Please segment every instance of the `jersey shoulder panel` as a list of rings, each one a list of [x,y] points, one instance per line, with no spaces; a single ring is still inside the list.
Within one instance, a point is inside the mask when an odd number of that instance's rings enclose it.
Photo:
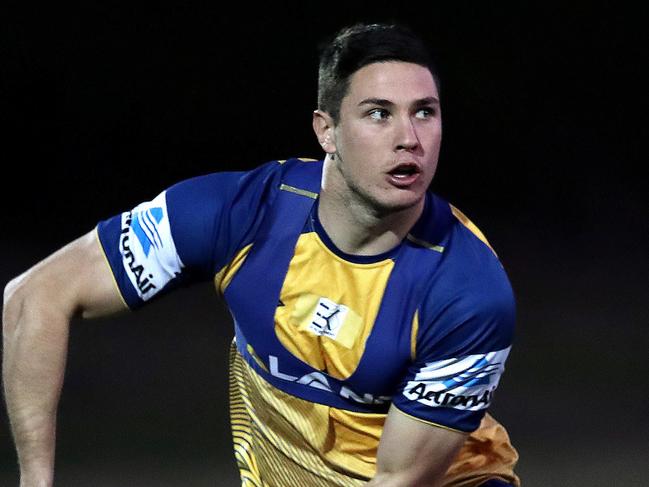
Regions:
[[[97,227],[99,238],[123,297],[130,308],[137,308],[150,299],[183,283],[209,279],[249,240],[253,238],[255,230],[276,190],[284,166],[275,160],[250,171],[213,173],[185,180],[170,187],[150,201],[142,203],[131,210],[100,222]]]
[[[442,254],[440,264],[431,278],[425,297],[419,309],[419,324],[416,334],[413,361],[395,397],[395,405],[404,412],[422,420],[463,431],[471,431],[477,428],[489,405],[502,373],[512,343],[515,317],[515,306],[513,293],[504,269],[479,230],[467,225],[467,219],[441,198],[435,197],[429,227],[419,231],[418,235],[434,244]]]
[[[203,279],[209,279],[234,256],[236,252],[249,243],[254,237],[255,230],[265,213],[267,206],[271,203],[283,169],[281,164],[276,161],[272,161],[250,171],[213,173],[181,182],[168,189],[168,198],[171,203],[169,217],[181,258],[187,267]]]
[[[460,354],[482,352],[505,348],[511,344],[515,315],[515,299],[508,277],[497,256],[480,230],[455,208],[440,198],[436,197],[436,215],[443,223],[443,228],[435,237],[443,252],[440,264],[431,281],[420,311],[420,324],[417,351],[441,357],[446,353]]]

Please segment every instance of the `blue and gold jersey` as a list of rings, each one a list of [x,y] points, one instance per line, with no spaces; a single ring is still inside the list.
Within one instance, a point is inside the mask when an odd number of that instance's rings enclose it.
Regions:
[[[510,350],[514,323],[514,298],[505,272],[483,235],[459,210],[432,193],[427,193],[423,213],[402,243],[383,255],[352,256],[337,249],[316,217],[323,162],[294,159],[266,164],[250,172],[215,173],[178,183],[151,200],[98,225],[98,235],[125,303],[132,309],[185,282],[213,279],[234,317],[235,337],[231,358],[231,407],[235,452],[244,485],[360,485],[374,475],[378,442],[389,405],[420,421],[473,434],[447,476],[447,485],[474,485],[490,477],[518,482],[511,469],[517,458],[502,427],[486,414]]]

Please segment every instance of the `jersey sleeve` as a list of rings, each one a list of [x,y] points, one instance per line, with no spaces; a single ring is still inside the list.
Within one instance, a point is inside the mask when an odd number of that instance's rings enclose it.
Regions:
[[[426,299],[420,309],[415,356],[393,399],[394,405],[403,412],[419,420],[459,431],[470,432],[476,430],[491,403],[511,348],[515,319],[515,303],[513,293],[505,272],[494,254],[489,250],[482,253],[479,267],[467,272],[461,261],[467,258],[463,255],[451,257],[458,262],[447,263],[448,272],[442,272],[437,276]]]
[[[129,308],[134,309],[160,294],[183,284],[211,279],[229,260],[244,240],[250,237],[264,213],[270,187],[277,176],[279,163],[270,162],[252,171],[215,173],[186,180],[171,186],[149,201],[141,203],[132,209],[100,222],[97,226],[98,236],[120,292]]]

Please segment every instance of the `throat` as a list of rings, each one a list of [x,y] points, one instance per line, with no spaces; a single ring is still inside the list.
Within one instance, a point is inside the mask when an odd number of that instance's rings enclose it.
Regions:
[[[423,209],[423,201],[417,206],[386,214],[380,215],[369,213],[366,207],[353,202],[344,202],[339,198],[331,197],[325,191],[321,191],[315,210],[320,225],[333,244],[344,253],[360,256],[374,256],[386,253],[398,246],[418,219]]]

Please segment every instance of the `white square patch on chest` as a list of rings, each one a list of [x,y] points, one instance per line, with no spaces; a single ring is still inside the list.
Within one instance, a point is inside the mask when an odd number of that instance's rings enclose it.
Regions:
[[[346,317],[349,311],[348,307],[336,303],[326,298],[321,297],[317,304],[308,327],[309,331],[319,336],[325,336],[335,340],[344,323]]]

